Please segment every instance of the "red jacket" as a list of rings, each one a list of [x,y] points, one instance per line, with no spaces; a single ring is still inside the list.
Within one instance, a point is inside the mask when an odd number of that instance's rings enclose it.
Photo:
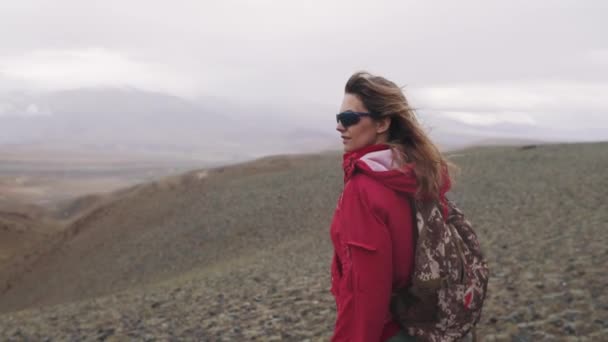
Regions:
[[[403,287],[409,284],[414,263],[414,222],[408,197],[416,192],[416,180],[410,164],[401,170],[394,169],[392,165],[392,151],[385,145],[374,145],[344,155],[344,189],[338,202],[330,229],[334,252],[331,269],[332,279],[331,291],[335,298],[337,309],[337,317],[332,341],[367,342],[385,341],[399,331],[399,327],[391,318],[389,303],[392,290]]]

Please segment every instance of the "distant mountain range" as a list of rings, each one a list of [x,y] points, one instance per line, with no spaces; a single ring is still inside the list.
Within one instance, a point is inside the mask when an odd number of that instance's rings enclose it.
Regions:
[[[328,119],[328,127],[320,127],[312,123],[307,125],[303,119],[293,120],[285,110],[271,106],[256,106],[213,98],[190,100],[162,93],[149,92],[131,88],[86,88],[65,91],[31,94],[20,92],[0,94],[0,147],[9,145],[60,151],[77,151],[91,153],[116,153],[179,159],[202,159],[212,162],[234,162],[266,155],[284,153],[301,153],[332,149],[339,150],[341,146],[333,125],[333,118]],[[431,134],[443,149],[453,149],[472,145],[484,140],[508,137],[513,132],[521,133],[530,127],[475,127],[451,119],[429,117],[426,121],[431,122]]]

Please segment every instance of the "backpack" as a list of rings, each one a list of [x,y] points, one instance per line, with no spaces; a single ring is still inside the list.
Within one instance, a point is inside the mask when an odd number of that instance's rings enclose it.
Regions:
[[[411,285],[407,288],[394,292],[391,299],[391,310],[395,319],[408,334],[416,337],[416,341],[445,342],[462,340],[467,335],[476,341],[475,326],[480,319],[483,302],[486,296],[489,270],[475,233],[462,212],[451,201],[447,201],[447,220],[445,220],[439,203],[429,201],[413,200],[412,204],[416,218],[418,238],[416,243],[414,268]]]

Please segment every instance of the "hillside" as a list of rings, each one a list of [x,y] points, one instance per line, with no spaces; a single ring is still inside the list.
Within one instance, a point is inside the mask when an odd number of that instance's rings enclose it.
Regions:
[[[339,190],[339,170],[334,170],[333,175],[312,179],[313,169],[321,167],[330,171],[337,158],[323,158],[319,156],[304,157],[271,157],[248,164],[216,169],[210,172],[198,171],[130,188],[114,194],[114,199],[73,223],[65,231],[65,239],[55,251],[41,256],[30,272],[21,276],[19,282],[11,281],[11,289],[0,298],[2,311],[33,305],[52,304],[110,292],[129,286],[143,284],[216,262],[226,255],[247,255],[269,243],[275,244],[288,237],[308,231],[319,222],[319,217],[327,217]],[[314,199],[316,190],[333,183],[333,188],[327,188],[319,194],[323,200],[299,204],[300,209],[297,214],[289,206],[305,198]],[[301,170],[294,176],[293,168]],[[307,223],[310,229],[301,229]]]
[[[72,223],[54,248],[22,266],[29,271],[0,274],[11,283],[0,296],[0,338],[39,340],[46,336],[62,340],[78,338],[173,338],[201,340],[328,340],[335,315],[329,288],[329,265],[331,250],[328,234],[329,221],[342,184],[339,155],[320,155],[265,158],[251,163],[205,171],[198,171],[126,189]],[[608,178],[604,175],[608,164],[608,143],[549,145],[533,148],[491,147],[463,150],[453,159],[462,169],[452,196],[475,225],[492,270],[488,301],[480,328],[485,340],[512,341],[564,340],[581,338],[593,341],[608,334],[608,277],[604,271],[607,260]]]

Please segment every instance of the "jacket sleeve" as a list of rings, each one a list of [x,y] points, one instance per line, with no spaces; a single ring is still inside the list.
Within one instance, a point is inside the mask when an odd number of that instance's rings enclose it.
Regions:
[[[344,214],[341,235],[345,258],[342,262],[343,274],[340,282],[339,301],[335,331],[332,341],[345,341],[360,342],[380,341],[389,310],[389,305],[392,287],[393,274],[392,261],[392,245],[390,235],[385,223],[374,213],[367,200],[365,194],[357,191],[343,198],[342,207]]]

